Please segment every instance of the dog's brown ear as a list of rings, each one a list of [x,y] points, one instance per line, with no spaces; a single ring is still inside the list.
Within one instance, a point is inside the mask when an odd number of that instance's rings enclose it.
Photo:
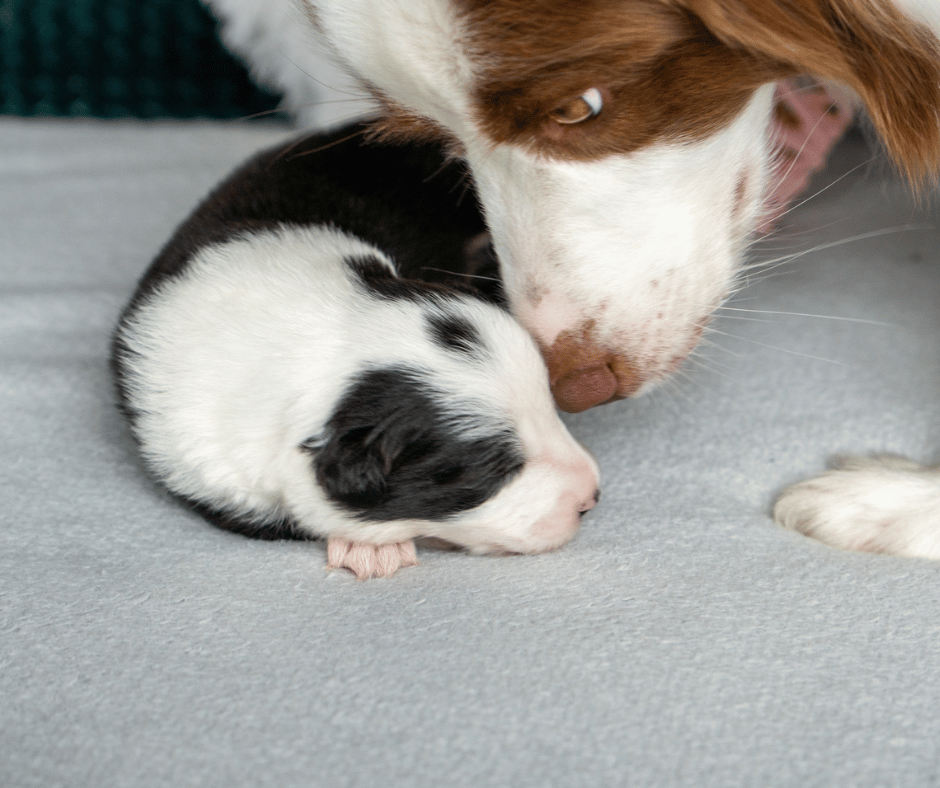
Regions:
[[[916,186],[940,174],[940,42],[932,32],[902,15],[889,0],[789,0],[782,2],[763,0],[675,0],[700,18],[715,36],[731,47],[743,49],[758,57],[771,59],[801,72],[841,83],[858,93],[892,157]]]

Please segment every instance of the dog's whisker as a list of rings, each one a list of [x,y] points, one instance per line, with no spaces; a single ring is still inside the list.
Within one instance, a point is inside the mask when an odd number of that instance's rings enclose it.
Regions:
[[[789,177],[813,136],[826,116],[824,112],[819,117],[814,125],[806,135],[800,148],[790,161],[789,166],[784,173],[780,175],[777,183],[767,196],[767,202],[775,195],[777,191]],[[834,101],[832,107],[836,106]],[[777,158],[779,159],[779,153]]]
[[[768,319],[731,315],[721,315],[721,319],[736,320],[747,322],[752,322],[768,324],[774,323],[775,321]],[[720,306],[718,310],[723,309]]]
[[[689,358],[691,371],[683,376],[683,382],[687,383],[692,389],[693,393],[704,392],[709,396],[711,381],[718,380],[728,383],[733,384],[737,381],[737,377],[730,366],[712,358],[700,355]],[[695,371],[699,374],[691,374]]]
[[[682,367],[650,393],[650,397],[661,401],[675,413],[681,413],[685,411],[689,404],[693,402],[693,397],[686,389],[686,385],[694,385],[695,382],[685,367]]]
[[[353,101],[358,100],[368,100],[370,97],[366,91],[355,92],[331,85],[314,76],[286,54],[284,51],[279,49],[279,54],[289,63],[307,78],[324,88],[331,91],[349,96]]]
[[[276,115],[284,115],[286,120],[292,120],[296,110],[339,104],[349,104],[356,103],[358,99],[328,99],[324,100],[298,103],[290,108],[281,106],[247,115],[220,121],[227,124],[235,124]],[[361,113],[356,113],[345,118],[338,119],[337,124],[342,125],[360,116]]]
[[[723,331],[711,323],[703,332],[703,336],[700,340],[699,345],[706,348],[730,355],[736,358],[740,357],[741,353],[728,347],[724,342],[712,339],[712,336],[721,337],[733,337],[736,335]]]
[[[732,295],[735,296],[739,293],[748,288],[755,287],[765,282],[793,275],[794,271],[782,263],[766,271],[753,271],[748,273],[746,280],[735,291]]]
[[[458,207],[462,206],[464,200],[473,187],[472,179],[468,171],[466,172],[461,180],[460,184],[463,188],[461,193],[457,201],[457,205]]]
[[[451,162],[451,160],[445,158],[437,169],[422,181],[426,184],[431,182],[447,169]]]
[[[436,268],[428,266],[423,266],[420,270],[425,271],[429,271],[475,279],[479,279],[485,281],[498,282],[502,281],[496,277],[489,277],[477,274],[473,274],[464,272],[450,271],[443,269]]]
[[[802,239],[847,223],[852,217],[842,216],[830,222],[800,229],[789,226],[784,229],[777,229],[751,241],[749,252],[752,256],[768,250],[767,247],[773,244],[781,244],[791,241],[793,245],[802,244]]]
[[[730,373],[731,369],[728,364],[724,363],[713,357],[708,357],[703,353],[691,355],[687,360],[691,366],[702,369],[711,374],[716,375],[724,379],[729,380],[733,379]],[[711,345],[709,349],[717,346]]]
[[[788,206],[786,210],[781,213],[776,217],[778,221],[804,205],[815,199],[854,173],[863,168],[868,167],[876,160],[876,157],[872,156],[850,169],[807,197]]]
[[[451,192],[455,191],[458,186],[463,187],[465,193],[468,186],[472,184],[472,179],[469,171],[464,164],[464,169],[459,179],[451,188]]]
[[[283,108],[278,107],[273,109],[261,111],[255,113],[226,120],[222,123],[229,124],[238,124],[259,119],[283,114],[285,117],[289,117],[290,112]]]
[[[719,306],[716,311],[722,312],[729,311],[742,312],[765,315],[795,317],[828,320],[891,328],[899,328],[896,324],[862,318],[795,312],[771,310],[755,310],[726,306]],[[760,322],[775,322],[771,320],[763,320],[734,315],[723,315],[721,316],[730,319],[748,320]]]
[[[936,229],[930,225],[902,225],[893,227],[879,229],[849,237],[816,245],[803,251],[773,259],[757,261],[747,267],[759,269],[768,266],[774,266],[781,263],[787,263],[810,254],[842,246],[848,244],[879,237],[904,232],[929,230]]]
[[[746,274],[753,271],[767,272],[805,256],[817,252],[839,247],[843,245],[869,239],[880,236],[915,230],[930,230],[935,228],[929,225],[903,225],[898,227],[885,228],[821,244],[774,258],[766,259],[756,259],[743,264],[739,271]]]
[[[740,341],[749,343],[767,349],[780,352],[799,357],[844,367],[850,366],[844,362],[794,350],[761,342],[752,338],[737,335],[717,329],[713,329],[716,334]]]
[[[315,154],[343,143],[358,136],[362,136],[365,132],[362,128],[354,133],[314,149],[307,150],[291,155],[290,160]],[[296,144],[288,150],[285,150],[281,155],[282,157],[287,155],[292,150],[296,148]]]

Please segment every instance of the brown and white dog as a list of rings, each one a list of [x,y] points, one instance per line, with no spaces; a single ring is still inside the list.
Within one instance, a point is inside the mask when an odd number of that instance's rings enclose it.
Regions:
[[[469,165],[486,217],[512,312],[538,341],[548,366],[558,406],[572,412],[644,392],[669,375],[696,345],[714,309],[735,289],[741,255],[762,214],[773,159],[770,133],[775,82],[804,73],[842,86],[855,96],[902,171],[919,186],[940,170],[940,4],[934,0],[495,0],[213,0],[210,4],[228,24],[230,44],[247,56],[261,76],[303,103],[305,74],[321,73],[322,60],[311,44],[315,32],[381,109],[375,133],[394,138],[441,140]],[[889,463],[854,465],[793,489],[777,503],[777,520],[844,547],[940,557],[940,487],[920,470]],[[870,487],[869,475],[907,478],[916,487],[929,479],[928,506],[920,489],[912,529],[929,537],[884,533],[881,525],[910,515],[906,492],[891,493],[875,515],[858,514],[855,486]]]

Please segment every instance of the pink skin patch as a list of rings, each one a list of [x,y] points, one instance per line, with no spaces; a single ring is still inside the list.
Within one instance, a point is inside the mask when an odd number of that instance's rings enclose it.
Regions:
[[[327,543],[327,568],[332,569],[344,568],[353,572],[358,580],[390,577],[400,568],[414,566],[418,564],[414,542],[410,540],[405,542],[377,545],[360,542],[355,542],[337,537],[330,537]]]
[[[846,98],[834,95],[822,85],[809,78],[795,78],[780,81],[777,86],[773,128],[775,174],[769,191],[767,219],[760,229],[762,233],[770,232],[776,222],[787,209],[790,202],[807,188],[813,175],[823,167],[830,152],[854,120],[854,107]]]

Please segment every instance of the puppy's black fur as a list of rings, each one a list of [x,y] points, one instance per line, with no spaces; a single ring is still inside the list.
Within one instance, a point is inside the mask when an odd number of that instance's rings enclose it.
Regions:
[[[140,284],[134,300],[143,297],[157,282],[181,269],[198,249],[246,233],[287,225],[324,225],[338,228],[383,250],[393,258],[400,278],[467,287],[466,268],[494,273],[495,258],[486,245],[479,251],[472,242],[487,231],[465,164],[448,159],[439,147],[429,144],[383,144],[366,142],[367,124],[354,124],[329,134],[312,136],[260,154],[223,181],[183,223],[152,264]],[[495,279],[474,279],[474,290],[485,297],[499,300],[502,291]]]

